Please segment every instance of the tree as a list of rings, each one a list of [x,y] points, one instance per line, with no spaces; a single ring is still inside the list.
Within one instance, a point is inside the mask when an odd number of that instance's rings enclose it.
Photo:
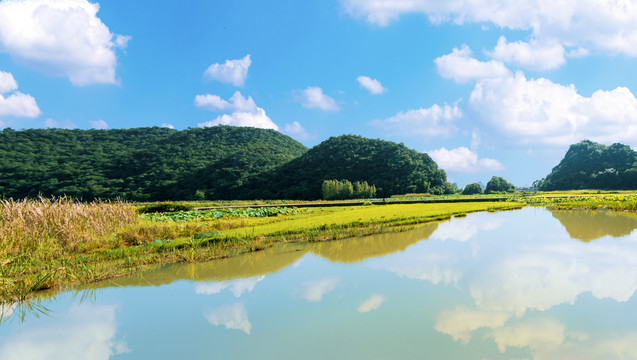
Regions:
[[[501,177],[493,176],[489,182],[487,183],[485,193],[507,192],[515,192],[515,186],[503,178]]]
[[[476,183],[473,183],[466,185],[463,191],[462,192],[463,195],[467,195],[482,194],[483,192],[482,188],[481,188],[480,184]]]

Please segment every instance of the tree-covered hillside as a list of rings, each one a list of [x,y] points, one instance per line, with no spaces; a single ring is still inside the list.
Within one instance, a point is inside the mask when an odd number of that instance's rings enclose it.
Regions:
[[[428,155],[408,148],[402,144],[386,141],[369,139],[352,135],[346,135],[331,138],[314,147],[300,157],[281,166],[273,173],[251,179],[241,193],[244,198],[277,198],[300,199],[321,199],[321,190],[324,180],[347,180],[351,182],[365,182],[376,187],[376,196],[384,197],[396,194],[429,192],[439,194],[453,192],[453,187],[447,181],[446,175]]]
[[[537,181],[533,184],[537,189],[545,191],[556,190],[585,189],[637,189],[637,153],[628,146],[618,143],[608,146],[585,140],[579,143],[571,145],[564,158],[552,171],[546,178]]]
[[[83,130],[39,129],[15,131],[7,128],[0,133],[0,196],[18,198],[38,196],[66,195],[87,200],[95,198],[121,198],[140,201],[157,200],[180,200],[201,198],[216,199],[234,198],[237,191],[251,175],[272,170],[277,166],[296,158],[308,150],[302,144],[276,131],[242,127],[217,126],[209,128],[197,128],[180,131],[164,128],[146,128],[103,130]]]

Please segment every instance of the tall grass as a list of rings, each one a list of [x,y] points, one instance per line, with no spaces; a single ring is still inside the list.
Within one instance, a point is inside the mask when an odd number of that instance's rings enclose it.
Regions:
[[[25,254],[49,254],[59,252],[64,253],[82,251],[105,246],[107,241],[117,241],[115,234],[117,230],[136,221],[135,209],[129,204],[119,201],[107,201],[88,203],[84,203],[65,198],[50,199],[40,198],[33,200],[0,200],[0,256],[4,259]]]

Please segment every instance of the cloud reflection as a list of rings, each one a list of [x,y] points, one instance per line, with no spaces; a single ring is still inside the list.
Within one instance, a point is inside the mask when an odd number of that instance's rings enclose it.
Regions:
[[[318,302],[322,300],[323,296],[335,289],[340,280],[333,278],[327,278],[316,281],[305,281],[303,284],[303,292],[302,297],[309,302]]]
[[[249,335],[252,327],[248,319],[247,311],[244,305],[240,303],[237,303],[233,305],[217,308],[204,312],[204,316],[212,325],[216,326],[223,325],[227,329],[231,329],[240,330]]]
[[[220,292],[228,287],[235,297],[239,298],[245,292],[251,293],[257,283],[265,279],[265,276],[256,276],[254,277],[217,282],[211,282],[197,283],[195,286],[195,293],[209,295],[220,293]]]
[[[57,314],[56,318],[47,318],[40,321],[37,329],[25,324],[21,331],[5,338],[0,347],[0,359],[7,360],[63,359],[102,360],[108,360],[114,355],[130,352],[126,343],[115,339],[116,331],[115,306],[93,306],[79,305],[71,308],[67,314]]]
[[[373,294],[367,299],[358,306],[357,311],[361,313],[365,313],[369,312],[373,310],[377,310],[382,304],[386,299],[383,295]]]
[[[489,231],[497,229],[504,223],[504,219],[497,217],[487,218],[487,219],[480,217],[469,217],[461,219],[455,219],[455,221],[441,223],[436,231],[431,236],[432,239],[440,240],[441,241],[452,240],[460,242],[465,242],[476,236],[480,231]]]

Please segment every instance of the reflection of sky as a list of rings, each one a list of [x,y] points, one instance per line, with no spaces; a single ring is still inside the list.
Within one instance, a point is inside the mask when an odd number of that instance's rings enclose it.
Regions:
[[[363,313],[369,312],[373,310],[377,310],[382,304],[386,299],[383,295],[375,294],[373,294],[359,305],[357,309],[358,312]]]
[[[323,278],[325,279],[307,281],[303,282],[302,286],[303,288],[302,297],[309,302],[318,302],[322,300],[323,296],[334,290],[336,286],[340,280],[335,278]]]
[[[258,282],[262,281],[266,277],[262,275],[263,276],[258,276],[247,278],[217,282],[198,282],[195,286],[195,292],[198,294],[210,295],[219,293],[228,287],[235,297],[239,298],[244,292],[250,293],[254,288]]]
[[[26,324],[22,330],[5,338],[0,346],[0,359],[10,360],[58,359],[109,360],[113,355],[130,352],[125,342],[116,340],[116,330],[115,307],[109,306],[88,306],[82,305],[73,307],[67,314],[56,314],[55,318],[42,319],[42,323],[36,328]]]
[[[210,310],[204,312],[204,316],[211,324],[216,326],[223,325],[227,329],[234,329],[242,331],[249,335],[251,330],[252,326],[248,319],[247,308],[241,303],[237,303],[233,305],[221,307]]]
[[[598,299],[608,298],[618,302],[624,302],[630,299],[637,288],[637,236],[632,235],[619,239],[607,239],[592,243],[573,241],[563,236],[564,230],[539,223],[534,219],[527,224],[518,222],[509,223],[497,218],[488,219],[489,214],[476,214],[442,224],[430,239],[411,247],[411,252],[388,256],[373,263],[372,267],[388,270],[400,276],[434,283],[453,284],[471,295],[473,307],[462,306],[443,311],[437,316],[435,329],[463,343],[468,343],[478,329],[489,329],[488,335],[503,353],[508,348],[529,348],[536,358],[572,358],[571,351],[580,347],[586,347],[591,353],[576,351],[577,354],[585,354],[584,358],[603,358],[602,354],[619,351],[613,354],[635,354],[637,345],[630,345],[626,338],[633,338],[630,334],[624,337],[601,339],[584,344],[582,338],[589,338],[588,334],[567,334],[563,323],[550,319],[527,319],[524,315],[530,310],[545,311],[561,304],[573,304],[580,294],[587,293]],[[459,242],[442,245],[443,241],[452,239]],[[520,213],[538,210],[524,209]]]

